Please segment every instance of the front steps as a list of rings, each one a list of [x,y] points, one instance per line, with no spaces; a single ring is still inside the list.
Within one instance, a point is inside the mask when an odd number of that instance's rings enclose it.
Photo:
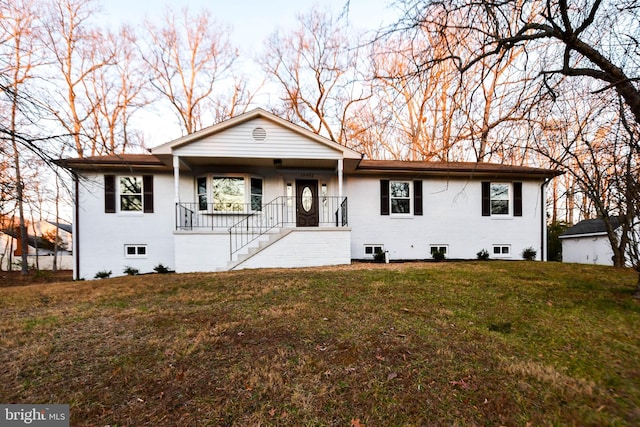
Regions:
[[[265,233],[259,238],[254,241],[237,253],[231,261],[228,261],[226,267],[220,270],[223,271],[231,271],[240,268],[243,263],[256,256],[265,249],[282,239],[292,232],[293,228],[288,228],[284,229],[280,229],[274,232]]]

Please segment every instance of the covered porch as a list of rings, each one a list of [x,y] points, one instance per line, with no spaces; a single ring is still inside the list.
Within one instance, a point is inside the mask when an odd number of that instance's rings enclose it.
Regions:
[[[193,159],[174,156],[174,163],[176,271],[203,271],[251,268],[298,267],[349,263],[351,258],[348,200],[343,194],[343,160],[279,159],[237,159],[203,158]]]
[[[343,193],[343,175],[345,170],[355,169],[361,158],[360,154],[261,109],[257,109],[155,148],[151,152],[173,168],[175,207],[176,266],[177,271],[209,271],[216,269],[326,265],[350,262],[350,230],[348,226],[348,202]],[[212,264],[211,255],[217,259]]]

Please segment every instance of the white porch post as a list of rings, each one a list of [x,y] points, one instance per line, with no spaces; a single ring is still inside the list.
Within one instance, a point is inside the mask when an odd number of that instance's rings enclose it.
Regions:
[[[342,198],[343,190],[343,159],[339,159],[338,162],[337,166],[338,180],[338,195],[340,199]]]
[[[180,170],[179,165],[180,163],[179,156],[174,155],[173,158],[174,180],[174,188],[175,204],[180,203],[180,192],[179,188],[180,178]]]
[[[337,165],[338,183],[338,208],[337,213],[338,211],[338,216],[336,226],[342,223],[342,215],[343,215],[342,211],[343,179],[343,159],[338,159]]]

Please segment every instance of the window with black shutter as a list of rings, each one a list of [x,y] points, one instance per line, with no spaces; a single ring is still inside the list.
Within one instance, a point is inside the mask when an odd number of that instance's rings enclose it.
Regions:
[[[380,180],[380,215],[389,215],[390,213],[389,186],[390,180]]]
[[[380,215],[423,215],[423,188],[422,181],[380,180]]]
[[[486,181],[481,183],[482,189],[482,216],[522,216],[522,182],[515,182],[511,183],[501,182],[490,182]]]
[[[116,213],[116,196],[115,183],[116,179],[115,175],[104,175],[104,194],[105,198],[104,209],[105,213]]]
[[[423,215],[423,196],[422,187],[423,181],[413,181],[414,211],[414,215]]]
[[[522,182],[513,182],[514,202],[514,207],[513,216],[522,216],[523,212],[522,211]]]
[[[491,216],[491,202],[490,189],[491,183],[486,181],[482,183],[482,216]]]
[[[126,176],[104,175],[104,182],[105,213],[128,212],[135,212],[154,213],[154,194],[153,175],[135,176]]]
[[[154,202],[153,179],[153,175],[143,175],[143,213],[154,213]]]

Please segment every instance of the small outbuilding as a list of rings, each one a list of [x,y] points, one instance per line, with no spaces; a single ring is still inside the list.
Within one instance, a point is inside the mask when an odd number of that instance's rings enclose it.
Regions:
[[[559,236],[562,242],[562,262],[573,263],[607,265],[613,266],[613,252],[608,238],[604,219],[588,219],[579,222]],[[617,217],[610,218],[615,231],[621,225]]]

